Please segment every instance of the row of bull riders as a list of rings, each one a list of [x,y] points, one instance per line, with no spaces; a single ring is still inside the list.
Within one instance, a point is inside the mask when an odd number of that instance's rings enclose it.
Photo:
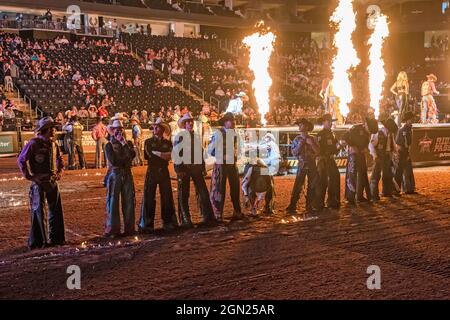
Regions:
[[[162,228],[170,232],[178,227],[189,228],[193,227],[189,205],[191,181],[195,187],[197,201],[201,218],[201,225],[212,226],[222,223],[227,181],[233,208],[232,220],[244,220],[240,199],[242,190],[244,197],[244,207],[250,208],[251,216],[261,213],[269,215],[274,213],[274,176],[278,171],[280,153],[275,136],[268,132],[257,148],[263,147],[267,150],[265,158],[250,157],[241,184],[237,165],[238,145],[234,114],[226,113],[221,120],[221,128],[214,131],[208,146],[204,148],[201,134],[194,130],[194,118],[188,112],[177,122],[181,129],[172,143],[170,125],[158,119],[152,126],[153,136],[145,141],[143,156],[148,163],[137,231],[141,233],[150,233],[155,230],[156,192],[159,186],[160,195]],[[415,193],[414,177],[410,155],[411,131],[414,114],[406,113],[403,119],[404,124],[400,129],[391,118],[381,121],[381,129],[375,119],[367,118],[363,123],[352,126],[339,142],[332,131],[333,119],[328,113],[319,120],[323,127],[316,136],[310,134],[314,127],[307,119],[298,119],[299,135],[292,141],[291,152],[298,160],[298,168],[289,204],[285,211],[290,215],[297,214],[297,204],[305,188],[306,213],[327,209],[333,210],[341,206],[340,174],[334,158],[342,148],[347,148],[348,156],[345,180],[345,197],[349,205],[354,205],[358,202],[376,201],[383,197],[399,196],[402,190],[409,195]],[[32,182],[30,190],[31,228],[28,243],[30,249],[65,244],[63,211],[58,183],[64,168],[62,155],[55,141],[55,123],[51,117],[44,117],[37,123],[36,136],[27,143],[18,159],[18,165],[25,178]],[[106,237],[130,236],[136,233],[135,209],[136,203],[132,167],[136,154],[135,143],[127,141],[121,119],[116,117],[108,127],[109,137],[105,147],[108,170],[105,181],[107,191],[105,233]],[[205,153],[216,158],[211,177],[211,186],[209,191],[205,181]],[[173,160],[178,186],[177,211],[174,203],[169,165]],[[370,180],[366,160],[367,150],[373,156],[374,163]],[[46,202],[48,207],[48,231],[45,224]],[[121,212],[124,227],[121,231]],[[379,186],[380,179],[382,187],[380,193]]]

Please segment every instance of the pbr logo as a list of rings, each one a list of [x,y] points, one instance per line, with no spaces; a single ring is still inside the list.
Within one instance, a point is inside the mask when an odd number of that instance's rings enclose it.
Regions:
[[[428,137],[427,133],[425,133],[424,137],[421,139],[419,141],[420,152],[423,153],[429,153],[431,152],[431,148],[433,141],[433,140]]]

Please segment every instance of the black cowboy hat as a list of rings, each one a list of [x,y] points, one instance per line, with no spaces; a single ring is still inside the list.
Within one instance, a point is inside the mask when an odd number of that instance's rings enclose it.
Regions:
[[[402,121],[405,122],[411,119],[414,119],[415,118],[414,114],[410,111],[406,112],[403,116]]]
[[[377,133],[379,128],[378,127],[378,123],[376,119],[372,118],[366,118],[365,121],[367,124],[368,129],[371,134],[375,134]]]
[[[383,125],[384,127],[388,129],[388,131],[393,132],[397,132],[398,128],[397,124],[395,122],[392,118],[387,118],[380,121]]]
[[[219,122],[222,126],[227,121],[235,121],[235,117],[233,113],[229,112],[228,112],[226,113],[225,113],[223,117],[219,120]]]
[[[298,125],[302,124],[305,128],[306,131],[309,132],[313,130],[314,129],[314,125],[308,120],[304,118],[301,118],[296,121],[296,125]]]
[[[333,119],[331,114],[324,114],[320,119],[319,117],[318,122],[321,126],[324,122],[328,121],[331,122],[335,122],[336,120],[337,119]]]
[[[45,129],[53,127],[56,125],[52,117],[48,116],[47,117],[41,118],[38,122],[35,129],[35,132],[40,132]]]

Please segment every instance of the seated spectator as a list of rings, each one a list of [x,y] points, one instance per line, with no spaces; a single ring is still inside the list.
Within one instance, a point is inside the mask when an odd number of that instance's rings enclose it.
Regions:
[[[10,119],[15,119],[15,117],[16,117],[13,109],[11,105],[7,105],[3,113],[3,119],[7,120]]]
[[[72,81],[78,82],[82,77],[79,71],[75,71],[77,72],[72,76]]]
[[[77,116],[78,112],[78,110],[76,106],[73,106],[71,110],[69,110],[68,115],[68,117],[69,119],[75,116]]]
[[[85,106],[81,106],[80,109],[77,114],[79,118],[84,119],[89,117],[89,115],[88,111],[87,111]]]
[[[146,110],[142,110],[141,113],[140,120],[142,124],[148,124],[149,122],[149,118]]]
[[[89,117],[89,118],[93,119],[91,118],[97,118],[98,115],[97,108],[94,104],[91,104],[88,109]]]
[[[108,112],[105,106],[101,105],[98,109],[98,116],[102,118],[107,117],[108,117]]]
[[[97,90],[97,95],[101,98],[105,96],[106,96],[107,92],[103,85],[100,85],[98,89]]]
[[[142,82],[139,77],[139,75],[136,75],[134,80],[133,81],[133,85],[136,87],[140,87],[142,86]]]
[[[151,60],[147,60],[146,64],[145,65],[145,69],[148,70],[154,70],[153,63],[153,61]]]
[[[129,88],[133,86],[133,83],[132,82],[128,77],[125,82],[125,87],[128,87]]]
[[[102,58],[104,57],[100,56],[98,60],[98,63],[103,65],[104,64],[107,62]]]
[[[218,86],[216,90],[215,91],[215,95],[222,98],[223,97],[225,96],[225,93],[221,87],[222,86]]]
[[[28,117],[27,117],[22,124],[21,130],[22,129],[24,131],[33,131],[33,124],[30,118]]]

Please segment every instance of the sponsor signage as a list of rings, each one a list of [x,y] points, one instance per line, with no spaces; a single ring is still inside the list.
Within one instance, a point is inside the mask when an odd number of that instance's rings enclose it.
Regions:
[[[16,132],[7,132],[5,133],[0,133],[0,155],[12,154],[17,152],[17,136]]]
[[[450,127],[444,126],[427,127],[423,126],[424,127],[413,128],[411,152],[411,156],[413,163],[420,165],[436,163],[434,164],[445,164],[450,163]]]

